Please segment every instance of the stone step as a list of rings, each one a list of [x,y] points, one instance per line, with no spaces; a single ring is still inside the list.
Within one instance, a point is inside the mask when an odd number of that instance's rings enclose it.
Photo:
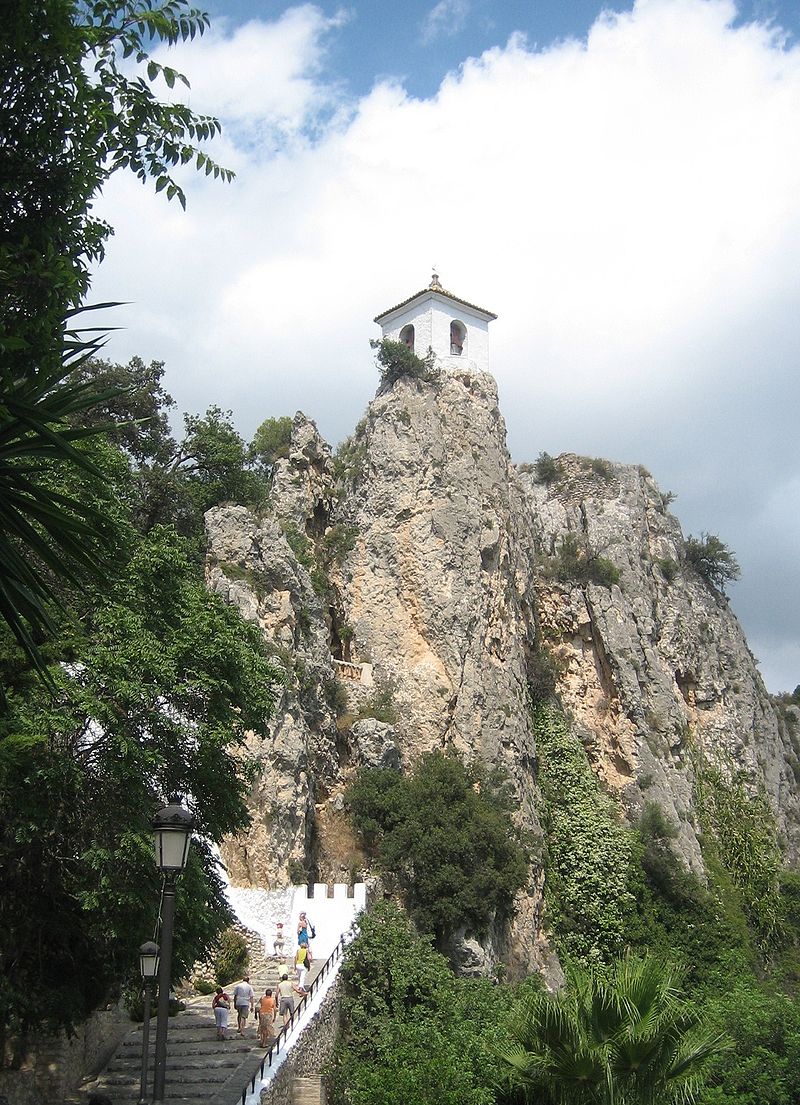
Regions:
[[[241,1090],[257,1072],[265,1052],[258,1042],[256,1017],[248,1016],[245,1037],[239,1037],[236,1028],[236,1013],[230,1010],[227,1040],[217,1040],[210,995],[199,995],[188,999],[186,1010],[170,1018],[168,1029],[165,1101],[170,1105],[239,1105]],[[81,1087],[79,1100],[86,1101],[86,1094],[94,1091],[108,1094],[115,1105],[138,1105],[143,1037],[143,1025],[132,1027],[103,1073]],[[154,1017],[150,1024],[148,1055],[148,1085],[152,1093],[156,1022]],[[258,999],[267,987],[275,988],[275,977],[264,980],[256,976],[251,983]],[[309,973],[309,984],[322,966],[316,963]],[[320,1105],[310,1090],[309,1105]],[[281,1028],[282,1018],[278,1018],[277,1028]],[[225,989],[232,993],[232,986]]]
[[[321,1105],[322,1099],[322,1088],[321,1077],[319,1075],[306,1077],[294,1077],[292,1091],[292,1105]]]

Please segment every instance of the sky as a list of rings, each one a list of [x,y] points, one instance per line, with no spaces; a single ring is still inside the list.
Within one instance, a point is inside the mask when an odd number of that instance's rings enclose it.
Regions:
[[[189,76],[191,108],[220,117],[224,130],[208,152],[238,175],[230,185],[184,170],[187,212],[123,173],[111,178],[95,210],[116,228],[92,287],[95,300],[124,300],[106,354],[121,363],[136,355],[166,363],[166,383],[181,411],[202,412],[212,403],[230,411],[246,439],[264,418],[305,411],[333,446],[351,432],[378,385],[368,339],[379,336],[373,317],[427,285],[433,266],[453,294],[498,313],[490,328],[490,358],[515,462],[567,451],[645,466],[667,491],[686,534],[715,533],[735,551],[743,571],[730,597],[771,692],[800,685],[800,459],[796,439],[800,343],[800,4],[765,0],[527,0],[425,0],[295,4],[213,0],[211,29],[199,40],[154,55]]]

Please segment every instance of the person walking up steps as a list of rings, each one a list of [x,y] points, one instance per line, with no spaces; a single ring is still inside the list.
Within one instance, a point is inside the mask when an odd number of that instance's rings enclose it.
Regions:
[[[315,928],[308,917],[306,912],[302,911],[299,915],[297,929],[297,941],[299,946],[304,941],[307,943],[316,936],[316,932]]]
[[[279,1011],[284,1019],[284,1027],[288,1024],[290,1017],[294,1010],[294,989],[293,985],[288,978],[288,974],[283,974],[278,987],[280,1002]]]
[[[214,1013],[218,1040],[226,1040],[227,1036],[226,1032],[228,1024],[228,1014],[230,1006],[230,998],[228,994],[223,991],[223,988],[218,986],[212,1003],[212,1009]]]
[[[234,1005],[236,1009],[238,1022],[238,1032],[243,1038],[249,1012],[253,1011],[255,995],[252,987],[249,982],[249,975],[245,974],[242,982],[237,985],[234,991]]]
[[[274,1025],[277,1015],[277,1008],[272,989],[268,988],[260,1000],[258,1009],[259,1025],[259,1035],[260,1045],[265,1048],[269,1046],[269,1040],[274,1034]]]
[[[297,951],[295,959],[295,966],[298,976],[298,989],[301,994],[307,993],[305,983],[307,972],[312,963],[310,951],[307,941],[303,941],[300,945]]]

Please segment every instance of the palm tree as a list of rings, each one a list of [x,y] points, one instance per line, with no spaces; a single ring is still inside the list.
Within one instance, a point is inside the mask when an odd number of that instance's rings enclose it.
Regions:
[[[108,427],[74,425],[71,419],[114,395],[120,389],[95,390],[92,381],[76,380],[76,370],[102,348],[105,339],[90,331],[65,329],[60,361],[53,367],[27,373],[4,371],[0,374],[0,615],[42,678],[50,680],[37,642],[55,629],[53,613],[62,607],[61,592],[65,583],[79,586],[82,571],[97,579],[106,578],[117,535],[110,518],[77,495],[59,488],[58,476],[68,469],[97,481],[98,488],[105,485],[105,477],[79,445]],[[100,304],[68,311],[69,316],[115,304]]]
[[[705,1019],[678,991],[679,971],[655,958],[625,955],[605,973],[593,968],[575,967],[569,972],[566,989],[558,994],[536,993],[525,997],[514,1010],[509,1028],[510,1041],[500,1054],[510,1088],[520,1090],[525,1100],[550,1105],[674,1105],[691,1102],[702,1084],[710,1061],[729,1045],[726,1038],[709,1027]]]

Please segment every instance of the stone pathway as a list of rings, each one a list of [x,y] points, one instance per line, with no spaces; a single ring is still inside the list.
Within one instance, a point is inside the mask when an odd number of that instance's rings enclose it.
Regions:
[[[228,1040],[218,1042],[211,1005],[212,995],[188,998],[186,1010],[170,1018],[167,1045],[167,1061],[165,1099],[171,1105],[238,1105],[243,1088],[259,1068],[264,1052],[259,1043],[254,1019],[249,1017],[245,1038],[240,1037],[236,1030],[236,1015],[232,1009],[229,1015]],[[93,1091],[107,1093],[114,1105],[137,1105],[139,1097],[142,1051],[142,1026],[138,1025],[124,1038],[114,1057],[100,1076],[81,1086],[81,1098]],[[259,976],[250,975],[257,1000],[267,987],[275,988],[277,973],[277,959],[270,963],[258,964]],[[151,1021],[149,1046],[148,1101],[152,1098],[153,1061],[156,1020]],[[322,965],[316,961],[309,973],[307,984],[311,982]],[[235,983],[224,988],[232,996]],[[279,1016],[275,1028],[279,1029],[283,1020]]]

